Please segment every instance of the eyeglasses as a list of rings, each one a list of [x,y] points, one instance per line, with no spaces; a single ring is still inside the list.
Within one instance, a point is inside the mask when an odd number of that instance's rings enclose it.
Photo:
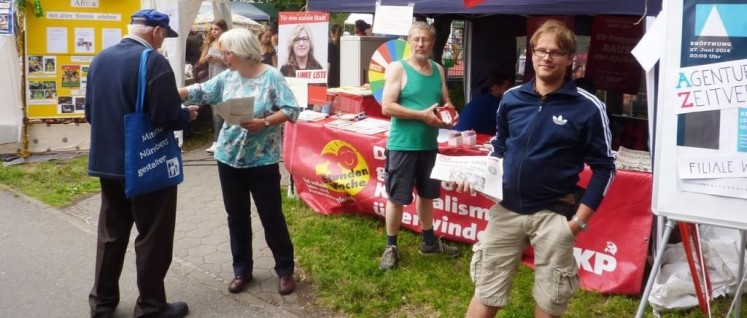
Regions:
[[[219,52],[221,56],[221,57],[225,57],[231,54],[233,54],[233,52],[229,51],[221,51]]]
[[[534,55],[535,56],[541,59],[542,59],[549,55],[551,59],[558,59],[566,55],[567,53],[560,51],[544,51],[535,49],[532,51]]]
[[[309,39],[308,35],[307,37],[297,37],[293,39],[293,43],[306,42],[308,43],[310,39]]]

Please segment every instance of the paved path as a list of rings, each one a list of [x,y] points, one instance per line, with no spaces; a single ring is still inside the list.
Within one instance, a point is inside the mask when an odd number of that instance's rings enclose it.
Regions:
[[[274,261],[264,239],[264,233],[254,208],[252,213],[253,243],[255,254],[254,280],[245,292],[233,295],[226,291],[227,284],[233,277],[226,219],[215,162],[202,148],[184,154],[185,181],[180,185],[175,238],[174,258],[167,280],[167,294],[170,301],[185,300],[190,305],[191,317],[329,317],[330,313],[307,306],[309,293],[303,281],[303,272],[297,269],[297,292],[283,297],[277,293],[277,277],[273,271]],[[95,195],[68,207],[58,210],[9,191],[0,191],[0,295],[0,317],[87,317],[87,295],[92,284],[96,226],[101,195]],[[121,282],[122,300],[118,309],[118,318],[131,316],[136,296],[134,265],[134,252],[131,244]],[[284,182],[288,176],[283,169]]]

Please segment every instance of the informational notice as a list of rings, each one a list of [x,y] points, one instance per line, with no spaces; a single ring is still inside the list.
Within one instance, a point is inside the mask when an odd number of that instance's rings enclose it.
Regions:
[[[747,57],[747,4],[736,1],[709,1],[685,0],[683,6],[681,59],[676,79],[670,83],[674,88],[673,105],[677,119],[677,169],[680,191],[686,191],[747,199],[747,107]]]

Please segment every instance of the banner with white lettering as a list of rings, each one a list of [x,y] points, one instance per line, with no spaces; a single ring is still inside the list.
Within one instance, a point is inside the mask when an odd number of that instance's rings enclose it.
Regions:
[[[385,187],[386,137],[384,134],[364,135],[325,126],[329,120],[311,123],[299,122],[286,124],[284,138],[284,163],[292,176],[297,194],[310,207],[321,214],[338,214],[347,213],[368,215],[383,219],[388,196]],[[648,250],[652,216],[649,205],[651,201],[652,174],[620,170],[604,201],[589,224],[590,228],[578,236],[575,253],[580,269],[582,288],[606,293],[625,294],[639,294]],[[475,243],[481,237],[489,219],[489,210],[496,203],[479,194],[457,193],[453,182],[441,182],[441,197],[434,200],[434,232],[448,240],[470,243]],[[420,233],[420,222],[414,203],[404,206],[402,227]],[[450,156],[477,156],[486,154],[477,149],[466,146],[452,147],[441,145],[439,153]],[[588,168],[581,175],[580,185],[585,186],[588,182],[591,174]],[[488,136],[478,136],[478,144],[487,140]]]
[[[638,94],[642,77],[642,70],[631,53],[632,49],[641,38],[643,34],[643,23],[635,23],[640,17],[608,16],[594,16],[592,24],[592,31],[585,76],[593,80],[596,89],[609,90],[621,93]]]

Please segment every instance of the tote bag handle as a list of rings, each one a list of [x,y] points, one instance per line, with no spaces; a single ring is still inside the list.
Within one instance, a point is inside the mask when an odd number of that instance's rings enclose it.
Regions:
[[[138,87],[136,101],[136,113],[140,115],[143,111],[143,107],[145,91],[146,83],[147,79],[146,78],[147,68],[146,70],[148,55],[154,49],[146,48],[141,54],[139,69]]]

